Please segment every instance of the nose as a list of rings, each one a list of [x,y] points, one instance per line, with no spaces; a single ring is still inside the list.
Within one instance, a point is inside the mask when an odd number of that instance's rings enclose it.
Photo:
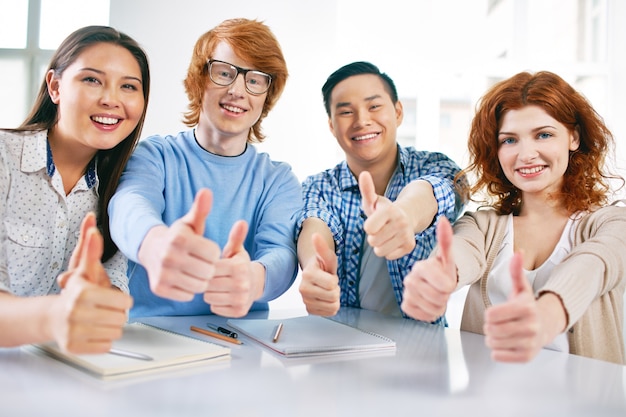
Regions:
[[[538,157],[538,152],[534,140],[531,139],[527,140],[520,140],[519,145],[519,159],[524,162],[528,162],[533,160]]]
[[[118,107],[120,104],[119,92],[117,88],[111,86],[103,89],[101,100],[101,104],[108,107]]]
[[[362,127],[367,126],[371,124],[371,120],[369,112],[365,110],[360,110],[355,112],[354,128],[355,127]]]
[[[233,96],[243,96],[244,92],[246,91],[245,86],[245,78],[244,74],[240,73],[238,73],[233,83],[229,85],[228,93]]]

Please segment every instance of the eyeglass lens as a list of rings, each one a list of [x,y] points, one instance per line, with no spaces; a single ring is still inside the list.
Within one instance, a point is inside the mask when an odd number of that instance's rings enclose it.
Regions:
[[[237,68],[230,64],[216,61],[212,61],[209,66],[210,68],[210,77],[216,84],[224,86],[232,84],[235,80],[239,72]],[[248,91],[254,94],[261,94],[267,91],[271,81],[271,77],[267,74],[259,71],[247,70],[244,76],[246,88]]]

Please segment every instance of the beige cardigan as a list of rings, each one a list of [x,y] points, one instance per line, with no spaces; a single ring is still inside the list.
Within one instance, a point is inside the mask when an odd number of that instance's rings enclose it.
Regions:
[[[583,217],[576,228],[572,251],[554,269],[549,280],[538,293],[552,292],[560,296],[566,310],[570,353],[622,364],[626,363],[623,334],[625,277],[626,263],[626,207],[607,206]],[[459,288],[471,284],[465,304],[461,326],[462,330],[483,334],[484,312],[491,305],[487,292],[488,273],[500,247],[506,230],[507,216],[499,216],[493,209],[483,209],[465,214],[454,224],[454,238],[453,255],[459,271]]]

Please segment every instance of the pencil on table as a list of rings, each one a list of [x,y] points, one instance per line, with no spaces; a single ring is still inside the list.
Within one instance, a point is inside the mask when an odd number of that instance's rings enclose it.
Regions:
[[[208,330],[200,328],[195,326],[190,326],[190,330],[209,336],[225,341],[232,343],[241,345],[242,343],[240,340],[227,336]]]

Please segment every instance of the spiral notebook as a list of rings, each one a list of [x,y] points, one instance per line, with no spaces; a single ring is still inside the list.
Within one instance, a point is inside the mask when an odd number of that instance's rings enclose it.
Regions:
[[[140,323],[125,324],[123,337],[113,343],[113,348],[125,352],[137,353],[148,357],[141,359],[109,353],[103,354],[74,354],[63,352],[55,342],[32,345],[28,347],[42,352],[59,360],[103,379],[110,379],[156,371],[184,367],[199,366],[210,362],[230,359],[230,349],[216,344],[191,338]]]
[[[293,357],[342,354],[362,352],[393,351],[396,347],[396,342],[382,335],[369,332],[320,316],[309,315],[279,320],[275,319],[229,319],[227,324],[242,334],[284,356]],[[276,341],[274,341],[278,327],[282,322],[282,327]]]

